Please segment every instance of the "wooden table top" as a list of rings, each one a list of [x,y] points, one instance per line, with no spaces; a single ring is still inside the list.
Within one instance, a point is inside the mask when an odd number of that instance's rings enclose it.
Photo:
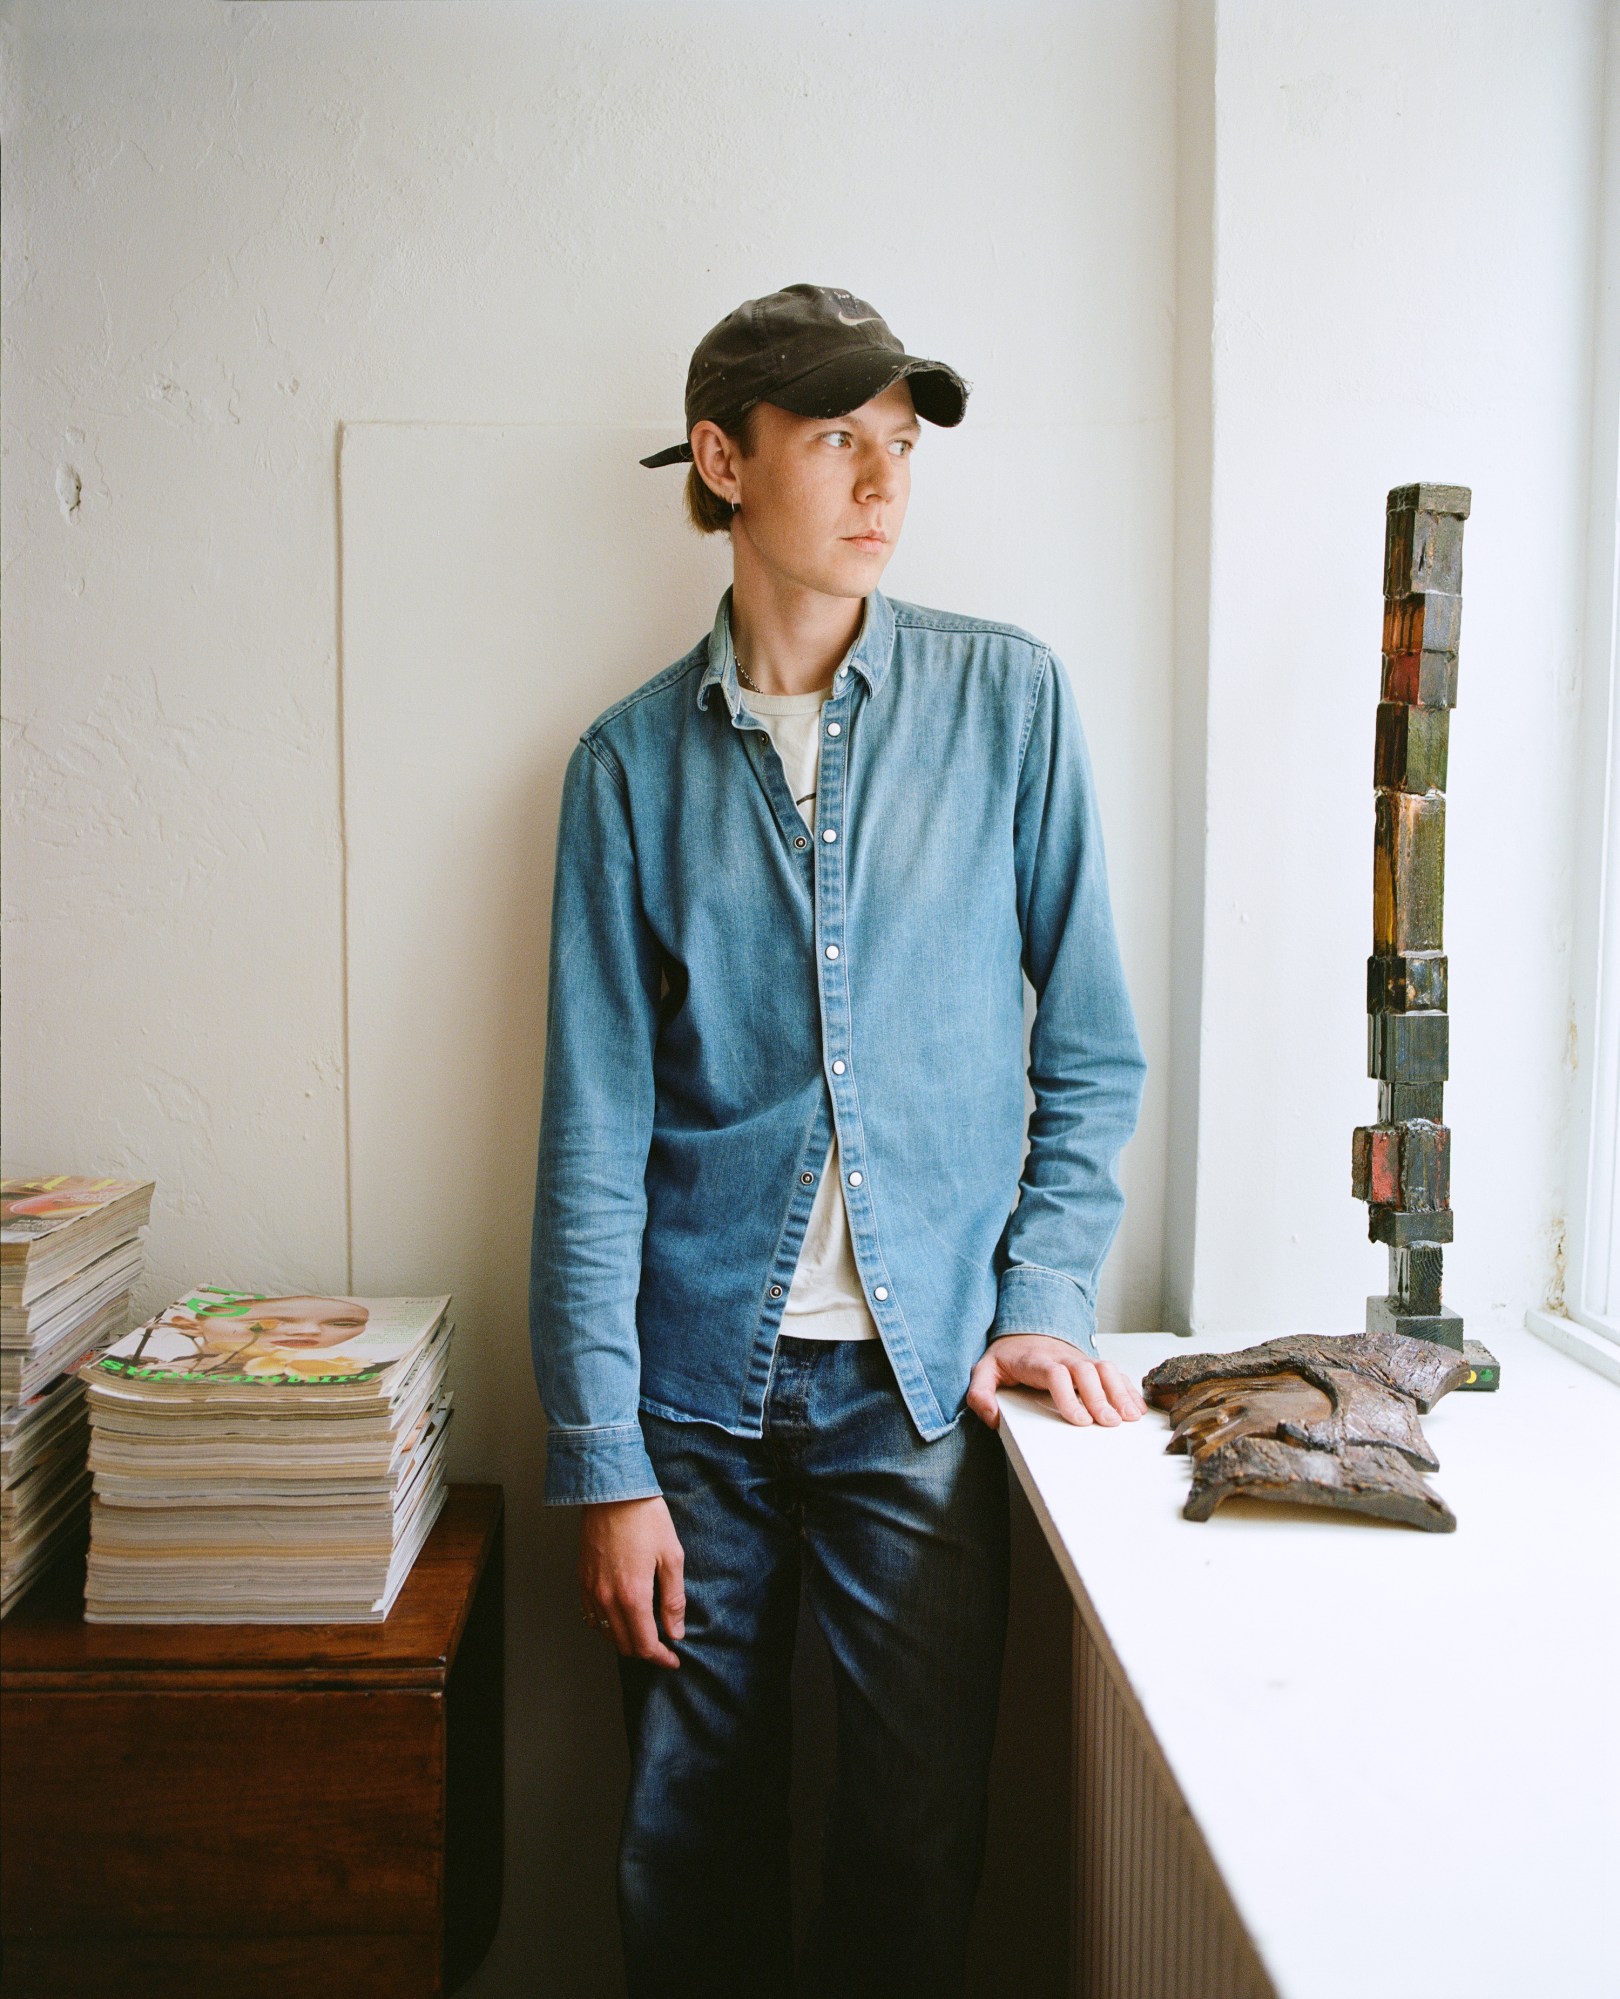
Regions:
[[[83,1559],[62,1562],[27,1594],[0,1626],[0,1689],[7,1691],[103,1691],[118,1687],[201,1690],[215,1686],[442,1686],[455,1656],[472,1598],[497,1537],[503,1511],[503,1492],[497,1485],[451,1485],[447,1501],[388,1617],[381,1622],[322,1625],[148,1625],[88,1624],[83,1619]]]

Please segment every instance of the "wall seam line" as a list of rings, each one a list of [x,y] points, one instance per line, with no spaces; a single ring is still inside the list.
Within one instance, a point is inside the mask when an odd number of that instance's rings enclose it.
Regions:
[[[353,1296],[355,1281],[351,1033],[350,924],[349,900],[350,846],[347,810],[345,700],[343,505],[342,454],[346,425],[339,419],[334,432],[335,576],[335,729],[337,760],[337,813],[339,856],[339,923],[340,1057],[342,1077],[342,1169],[344,1224],[345,1291]]]

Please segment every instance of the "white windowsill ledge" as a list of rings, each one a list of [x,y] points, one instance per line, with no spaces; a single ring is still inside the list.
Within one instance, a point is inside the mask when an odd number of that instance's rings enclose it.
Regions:
[[[1620,1655],[1620,1538],[1614,1526],[1612,1464],[1620,1391],[1527,1331],[1494,1328],[1482,1336],[1503,1364],[1498,1393],[1451,1393],[1421,1420],[1442,1466],[1432,1482],[1458,1515],[1455,1534],[1428,1534],[1352,1516],[1233,1500],[1201,1525],[1179,1517],[1190,1475],[1187,1458],[1166,1455],[1167,1422],[1160,1412],[1108,1433],[1069,1427],[1040,1395],[1011,1389],[1000,1396],[1006,1446],[1084,1616],[1106,1635],[1282,1999],[1604,1999],[1620,1990],[1620,1941],[1612,1922],[1620,1741],[1614,1718],[1614,1667]],[[1175,1337],[1104,1334],[1099,1349],[1134,1377],[1168,1356],[1246,1347],[1256,1333]]]
[[[1616,1384],[1620,1384],[1620,1348],[1602,1335],[1571,1319],[1553,1313],[1532,1309],[1526,1313],[1525,1326],[1532,1334]]]

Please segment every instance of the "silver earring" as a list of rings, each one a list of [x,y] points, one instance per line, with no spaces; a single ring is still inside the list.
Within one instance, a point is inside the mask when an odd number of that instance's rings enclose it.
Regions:
[[[730,504],[733,515],[740,510],[740,501],[733,500]]]

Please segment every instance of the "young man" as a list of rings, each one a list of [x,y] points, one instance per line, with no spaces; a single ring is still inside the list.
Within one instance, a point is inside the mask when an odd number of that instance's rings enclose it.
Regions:
[[[619,1859],[619,1904],[631,1994],[770,1999],[804,1988],[832,1999],[958,1992],[982,1838],[1007,1601],[1006,1476],[995,1436],[998,1385],[1041,1387],[1077,1426],[1135,1420],[1144,1402],[1093,1346],[1096,1280],[1122,1211],[1114,1163],[1136,1120],[1144,1064],[1115,946],[1093,787],[1072,693],[1057,659],[1027,632],[885,599],[876,587],[901,532],[920,423],[958,424],[968,387],[949,367],[908,355],[871,306],[840,290],[798,285],[739,307],[699,343],[686,385],[687,440],[642,463],[690,462],[688,508],[697,526],[730,531],[735,576],[706,639],[595,720],[574,750],[563,785],[530,1308],[538,1379],[549,1421],[547,1500],[582,1507],[581,1607],[619,1651],[632,1770]],[[839,1766],[825,1837],[823,1894],[794,1987],[787,1874],[790,1667],[801,1580],[831,1653],[837,1687]],[[1025,1157],[1024,974],[1036,993]]]

